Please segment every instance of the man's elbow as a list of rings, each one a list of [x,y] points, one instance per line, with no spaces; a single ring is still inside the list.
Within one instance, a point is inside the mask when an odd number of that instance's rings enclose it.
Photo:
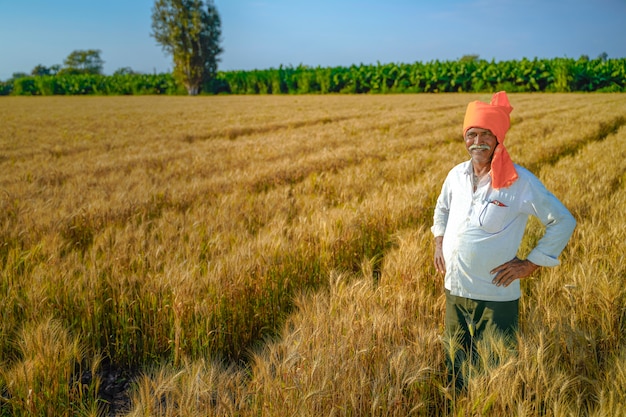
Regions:
[[[569,232],[570,236],[572,234],[577,224],[577,222],[574,216],[570,213],[567,214],[570,214],[563,219],[564,227],[566,227]]]

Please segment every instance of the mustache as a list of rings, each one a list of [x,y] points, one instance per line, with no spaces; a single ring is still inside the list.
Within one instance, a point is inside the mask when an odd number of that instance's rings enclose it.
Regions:
[[[489,150],[491,149],[490,146],[486,145],[487,144],[479,145],[473,144],[475,145],[471,145],[469,148],[470,151],[475,150]]]

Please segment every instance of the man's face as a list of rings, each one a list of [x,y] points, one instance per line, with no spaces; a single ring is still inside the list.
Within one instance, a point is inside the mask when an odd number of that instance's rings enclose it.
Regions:
[[[480,163],[490,163],[497,144],[496,136],[488,129],[476,128],[469,128],[465,135],[465,145],[473,161]]]

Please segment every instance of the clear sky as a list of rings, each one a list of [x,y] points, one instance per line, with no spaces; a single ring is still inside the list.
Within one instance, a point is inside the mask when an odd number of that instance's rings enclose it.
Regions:
[[[281,65],[346,66],[357,64],[428,62],[434,60],[453,60],[471,54],[487,60],[501,60],[589,56],[595,58],[604,52],[611,58],[626,58],[626,0],[255,0],[214,0],[222,21],[222,48],[220,70],[277,68]],[[104,74],[110,74],[123,67],[146,73],[171,71],[171,60],[151,36],[151,11],[155,0],[0,0],[0,80],[6,80],[16,72],[29,73],[38,63],[48,67],[59,64],[74,50],[99,49],[104,62]]]

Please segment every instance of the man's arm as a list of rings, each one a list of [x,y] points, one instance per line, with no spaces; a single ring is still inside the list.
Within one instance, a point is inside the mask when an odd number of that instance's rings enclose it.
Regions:
[[[558,258],[571,236],[576,225],[576,221],[566,207],[533,176],[529,179],[532,190],[532,196],[529,200],[529,214],[536,216],[546,228],[544,234],[528,255],[524,261],[516,257],[509,261],[493,269],[491,273],[496,275],[492,282],[497,286],[507,286],[516,279],[526,278],[541,266],[555,266],[559,264]]]
[[[445,259],[443,255],[443,240],[447,225],[450,212],[451,190],[451,171],[444,182],[440,193],[437,199],[433,216],[433,226],[431,227],[431,231],[434,237],[435,245],[434,264],[435,268],[438,273],[445,274],[446,270]]]
[[[545,227],[545,232],[534,247],[526,257],[531,262],[537,265],[549,267],[559,265],[558,257],[565,247],[569,240],[576,226],[576,220],[560,200],[545,188],[545,187],[534,175],[530,180],[531,197],[528,199],[529,207],[528,213],[538,218]]]

